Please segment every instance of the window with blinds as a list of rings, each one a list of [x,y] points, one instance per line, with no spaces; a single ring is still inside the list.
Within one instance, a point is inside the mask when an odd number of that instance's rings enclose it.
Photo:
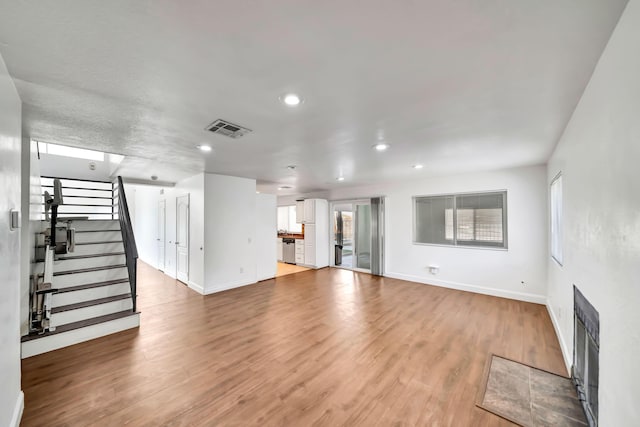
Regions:
[[[563,259],[562,236],[562,175],[559,174],[552,182],[550,188],[551,241],[551,256],[558,264],[562,265]]]
[[[432,244],[507,248],[506,227],[506,191],[493,192],[414,197],[414,243],[421,244]]]

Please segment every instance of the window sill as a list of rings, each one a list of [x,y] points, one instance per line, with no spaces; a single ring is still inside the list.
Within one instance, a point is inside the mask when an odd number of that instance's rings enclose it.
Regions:
[[[438,244],[428,243],[412,242],[413,245],[422,246],[428,246],[448,248],[461,249],[485,250],[496,251],[508,251],[508,247],[501,247],[481,246],[459,245]]]

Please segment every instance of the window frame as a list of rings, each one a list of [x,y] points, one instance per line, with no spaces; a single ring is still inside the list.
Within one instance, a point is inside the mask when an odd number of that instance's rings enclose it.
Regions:
[[[549,248],[551,259],[556,262],[558,266],[562,267],[563,265],[564,254],[563,245],[563,218],[564,183],[562,171],[559,171],[551,181],[549,185]],[[558,224],[559,254],[554,253],[554,235],[553,231],[554,227],[554,216],[553,187],[559,180],[560,200],[559,199],[561,215],[558,219]],[[560,259],[556,258],[556,255],[559,255]]]
[[[412,244],[426,246],[434,246],[454,248],[489,250],[508,251],[508,193],[506,189],[496,190],[453,193],[429,194],[412,196]],[[502,233],[503,237],[503,245],[492,245],[458,244],[457,233],[457,198],[461,196],[493,195],[494,194],[501,194],[503,198]],[[451,244],[447,243],[426,243],[417,241],[417,207],[416,203],[418,199],[429,198],[434,198],[437,197],[453,197],[453,241]]]
[[[296,205],[284,205],[277,207],[277,216],[280,216],[279,209],[285,209],[286,213],[287,225],[285,229],[280,229],[280,222],[278,217],[277,226],[277,230],[284,230],[288,233],[295,234],[302,234],[302,224],[297,223],[296,218],[293,218],[293,223],[291,215],[293,211],[293,216],[297,215],[296,210]]]

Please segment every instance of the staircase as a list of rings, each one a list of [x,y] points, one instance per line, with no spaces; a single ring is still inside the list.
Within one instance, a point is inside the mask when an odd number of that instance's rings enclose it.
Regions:
[[[58,290],[52,296],[51,325],[53,330],[42,334],[34,333],[22,337],[22,358],[28,357],[139,326],[139,313],[135,311],[135,296],[133,297],[129,271],[123,236],[128,234],[121,232],[121,219],[66,219],[62,217],[58,221],[69,221],[71,228],[75,229],[75,251],[57,256],[54,261],[52,287]],[[33,268],[33,275],[42,275],[44,271],[44,233],[38,234],[36,250],[37,261]],[[48,228],[48,222],[42,221],[42,230]],[[130,260],[135,263],[136,256]],[[135,281],[135,266],[133,276]]]

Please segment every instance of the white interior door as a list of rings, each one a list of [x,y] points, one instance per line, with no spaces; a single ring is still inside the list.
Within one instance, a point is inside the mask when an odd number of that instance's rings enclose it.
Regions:
[[[183,282],[188,282],[189,276],[189,194],[176,198],[176,218],[177,222],[176,229],[176,267],[177,279]]]
[[[158,229],[157,233],[158,237],[157,239],[158,247],[158,269],[164,272],[165,268],[165,235],[166,225],[165,221],[166,215],[166,200],[159,201],[158,210]]]

